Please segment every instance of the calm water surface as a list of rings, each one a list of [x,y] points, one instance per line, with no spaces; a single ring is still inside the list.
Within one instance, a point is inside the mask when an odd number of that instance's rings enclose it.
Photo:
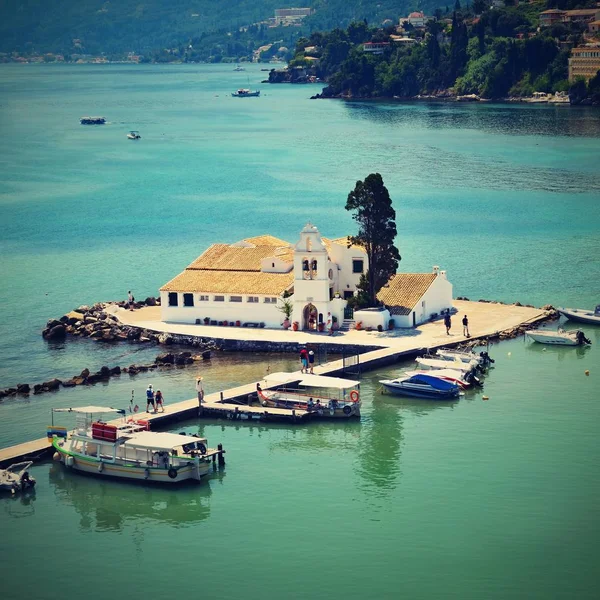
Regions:
[[[571,110],[565,107],[308,102],[317,87],[263,86],[261,99],[233,99],[229,93],[241,85],[255,87],[266,74],[250,69],[240,77],[227,66],[5,66],[0,67],[0,202],[2,267],[0,338],[0,386],[74,375],[84,367],[150,362],[158,351],[134,346],[102,346],[83,340],[48,346],[38,335],[45,321],[83,303],[124,297],[130,288],[138,298],[156,294],[158,288],[215,241],[231,241],[267,232],[293,241],[307,219],[316,223],[325,236],[339,236],[355,230],[343,203],[358,178],[381,171],[397,209],[402,271],[428,270],[435,263],[447,268],[457,296],[590,307],[600,301],[600,113],[589,109]],[[587,327],[591,349],[543,348],[519,339],[492,347],[497,365],[481,391],[444,405],[381,396],[378,381],[397,369],[366,374],[362,383],[363,417],[359,423],[314,424],[298,427],[188,422],[173,430],[197,431],[229,449],[227,468],[204,485],[165,490],[78,477],[49,462],[32,469],[39,483],[33,499],[0,499],[4,595],[52,598],[84,593],[92,599],[105,597],[108,585],[134,598],[183,593],[221,598],[394,598],[592,598],[597,592],[600,481],[596,445],[600,329]],[[295,357],[226,355],[194,368],[111,380],[107,385],[0,403],[0,444],[42,436],[51,406],[128,403],[132,388],[139,398],[149,380],[162,389],[168,402],[191,397],[197,367],[203,371],[209,392],[257,379],[268,370],[294,368]],[[103,114],[110,122],[104,127],[80,127],[80,115]],[[143,138],[135,144],[124,137],[129,129],[139,129]]]

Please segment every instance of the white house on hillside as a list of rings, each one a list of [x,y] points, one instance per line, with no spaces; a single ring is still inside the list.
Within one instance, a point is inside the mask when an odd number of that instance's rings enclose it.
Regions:
[[[320,323],[326,323],[328,313],[343,322],[347,300],[355,294],[361,275],[368,270],[368,259],[362,247],[349,245],[347,237],[332,240],[322,237],[315,226],[308,224],[302,229],[298,242],[294,245],[269,235],[256,236],[233,244],[213,244],[181,273],[161,288],[161,317],[163,321],[183,323],[224,323],[279,328],[285,317],[280,309],[286,296],[293,306],[291,321],[297,322],[300,329],[317,329]],[[377,296],[389,309],[388,318],[381,323],[387,328],[390,313],[397,326],[410,327],[429,319],[431,314],[452,306],[452,287],[443,272],[436,268],[432,274],[396,274]]]

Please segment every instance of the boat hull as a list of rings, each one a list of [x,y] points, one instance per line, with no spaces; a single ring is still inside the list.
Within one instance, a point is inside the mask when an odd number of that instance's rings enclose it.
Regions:
[[[360,401],[344,403],[338,403],[338,406],[330,406],[329,399],[319,398],[321,405],[319,408],[314,404],[312,410],[309,409],[306,399],[302,396],[297,397],[293,394],[266,393],[262,392],[260,399],[261,404],[266,407],[303,410],[313,412],[321,417],[346,419],[360,417]],[[314,403],[316,403],[317,397],[313,397]]]
[[[570,320],[571,320],[588,324],[600,325],[600,315],[597,315],[593,312],[579,309],[557,308],[558,312]]]
[[[553,345],[576,346],[581,344],[576,338],[568,336],[555,335],[550,332],[538,332],[540,333],[527,332],[527,335],[534,341],[538,343]]]
[[[381,382],[385,389],[395,395],[414,397],[422,399],[447,401],[450,400],[456,400],[459,396],[458,391],[445,391],[431,390],[415,389],[409,385],[405,385]]]
[[[178,484],[187,480],[199,480],[209,473],[211,466],[209,462],[201,462],[197,467],[193,464],[183,466],[176,468],[176,478],[169,475],[170,469],[165,468],[136,466],[102,461],[94,457],[90,457],[69,452],[55,443],[55,449],[59,455],[59,459],[67,468],[97,476],[165,484]]]

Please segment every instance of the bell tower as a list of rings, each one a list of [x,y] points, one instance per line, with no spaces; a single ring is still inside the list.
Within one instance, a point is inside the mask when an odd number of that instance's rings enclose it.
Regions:
[[[329,258],[327,250],[316,226],[308,223],[300,233],[300,238],[294,248],[294,307],[293,320],[298,321],[302,329],[316,327],[319,322],[325,321],[329,310],[330,287],[329,274]]]

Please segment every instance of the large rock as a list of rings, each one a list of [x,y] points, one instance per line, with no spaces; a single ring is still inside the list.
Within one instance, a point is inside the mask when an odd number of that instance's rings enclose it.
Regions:
[[[73,379],[72,379],[65,381],[62,382],[63,387],[73,387],[77,385],[73,377]]]
[[[165,364],[173,364],[175,360],[175,355],[172,353],[168,353],[164,354],[161,354],[156,357],[155,361],[156,363]]]
[[[61,385],[61,381],[59,379],[55,378],[50,380],[43,383],[42,386],[43,389],[49,391],[53,391],[57,390],[60,386]]]
[[[148,306],[156,306],[157,303],[155,298],[153,297],[148,297],[147,299],[146,297],[145,304]]]
[[[34,394],[39,394],[43,392],[44,391],[43,386],[42,384],[35,384],[33,388],[33,389]]]
[[[88,378],[90,374],[90,370],[88,368],[84,368],[86,369],[83,369],[80,375],[83,379]]]
[[[28,384],[17,384],[17,393],[22,394],[29,394],[31,390],[30,385]]]
[[[64,324],[61,323],[43,331],[43,337],[47,340],[64,340],[66,336],[66,328]]]
[[[121,372],[121,370],[120,366],[116,366],[110,369],[110,374],[113,375],[119,375]]]

